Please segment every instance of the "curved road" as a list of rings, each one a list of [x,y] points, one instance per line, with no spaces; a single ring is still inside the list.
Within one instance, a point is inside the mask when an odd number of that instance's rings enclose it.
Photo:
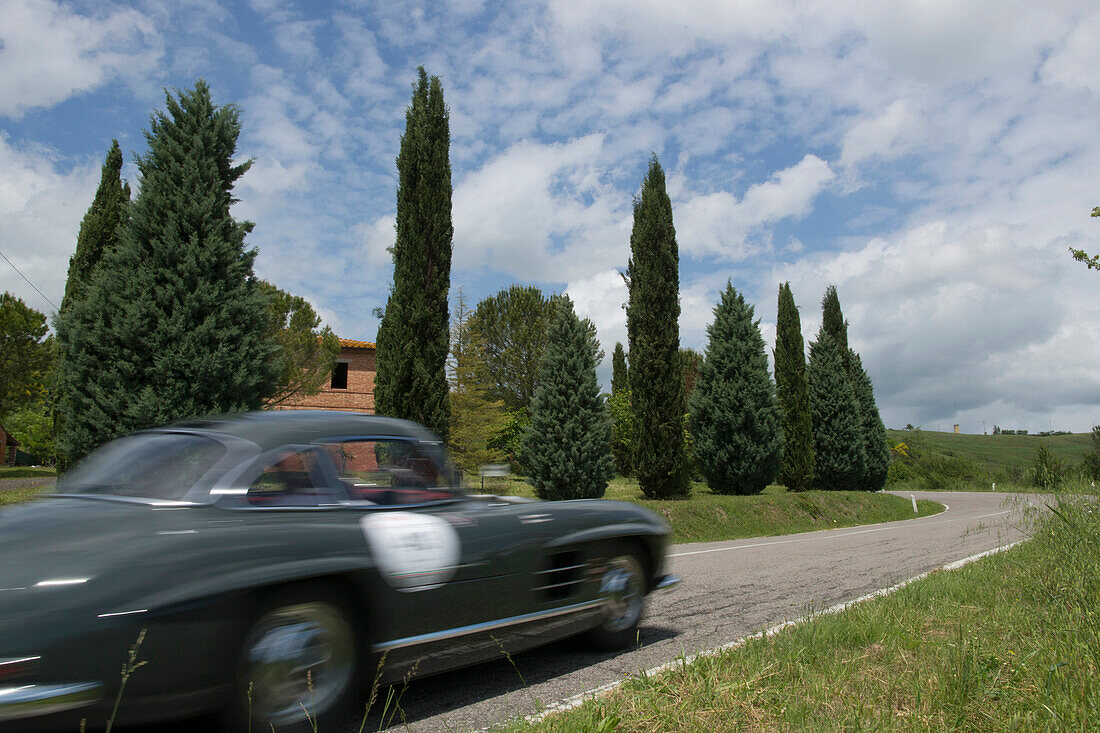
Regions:
[[[598,654],[583,649],[577,642],[567,641],[496,662],[413,682],[404,692],[399,706],[411,731],[475,731],[513,717],[537,712],[540,708],[694,652],[720,646],[779,623],[850,600],[952,562],[1022,539],[1015,505],[1039,501],[1038,496],[983,493],[916,493],[917,499],[930,499],[947,505],[947,512],[919,519],[785,536],[672,546],[668,569],[685,579],[673,592],[652,597],[640,632],[638,649],[616,654]],[[373,712],[363,730],[377,730],[381,721]],[[359,731],[359,719],[349,722],[347,731]],[[392,725],[401,725],[400,713]]]

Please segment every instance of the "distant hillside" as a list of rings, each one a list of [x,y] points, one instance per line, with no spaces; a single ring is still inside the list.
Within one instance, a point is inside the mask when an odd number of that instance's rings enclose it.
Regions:
[[[1070,469],[1081,462],[1083,454],[1091,448],[1091,435],[1086,433],[1049,436],[1027,435],[972,435],[930,431],[886,430],[891,447],[905,443],[911,460],[902,459],[896,452],[886,488],[989,489],[992,482],[1023,487],[1029,483],[1027,472],[1034,463],[1037,447],[1043,443]]]

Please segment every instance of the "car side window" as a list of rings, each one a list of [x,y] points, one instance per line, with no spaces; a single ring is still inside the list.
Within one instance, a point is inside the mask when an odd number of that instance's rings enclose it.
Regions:
[[[316,457],[312,450],[286,448],[263,458],[260,470],[248,487],[246,496],[247,504],[258,507],[318,506],[322,495],[329,493],[319,488],[317,478],[320,474]]]
[[[451,498],[455,495],[435,460],[414,441],[398,439],[357,439],[323,444],[323,447],[332,459],[339,477],[350,499],[386,505],[417,504]]]

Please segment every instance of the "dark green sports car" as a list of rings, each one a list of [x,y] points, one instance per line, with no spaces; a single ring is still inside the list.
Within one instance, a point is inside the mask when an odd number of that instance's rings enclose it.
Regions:
[[[54,494],[0,513],[0,727],[103,726],[119,698],[117,721],[149,721],[219,711],[235,730],[306,727],[339,713],[381,669],[384,681],[398,679],[416,665],[417,676],[476,663],[581,632],[596,646],[612,650],[632,643],[647,593],[679,581],[662,572],[669,527],[652,513],[631,504],[594,500],[545,503],[514,497],[468,495],[459,487],[438,438],[414,423],[362,414],[304,411],[274,411],[191,421],[125,436],[98,449],[66,474]]]

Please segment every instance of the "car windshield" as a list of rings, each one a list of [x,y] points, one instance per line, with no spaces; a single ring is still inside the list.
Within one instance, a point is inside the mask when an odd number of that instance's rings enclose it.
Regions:
[[[226,452],[225,446],[213,439],[199,435],[176,433],[145,433],[127,436],[107,444],[89,455],[70,470],[58,484],[58,493],[102,494],[163,500],[181,500],[194,485]]]

